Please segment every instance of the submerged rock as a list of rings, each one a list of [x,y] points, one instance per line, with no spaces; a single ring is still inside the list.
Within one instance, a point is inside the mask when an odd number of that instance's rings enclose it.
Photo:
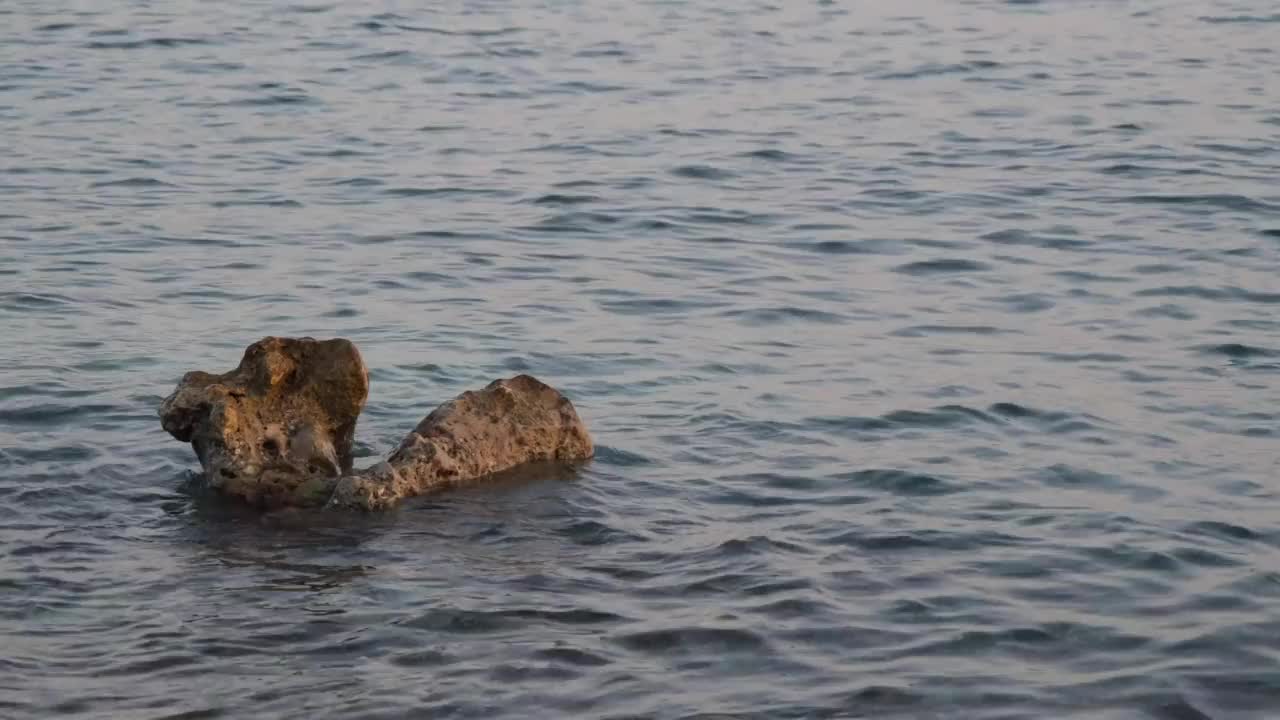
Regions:
[[[591,457],[594,443],[571,402],[559,392],[529,375],[521,375],[493,382],[480,391],[467,391],[436,409],[420,422],[386,461],[361,473],[341,478],[328,505],[332,507],[386,508],[403,498],[449,488],[526,463],[538,461],[573,461]]]
[[[222,375],[189,372],[159,409],[163,427],[177,439],[192,444],[212,488],[246,502],[270,508],[315,506],[384,509],[404,498],[458,486],[529,462],[583,460],[593,455],[593,441],[571,402],[555,389],[526,374],[493,382],[482,390],[465,392],[429,413],[382,464],[353,473],[351,451],[356,421],[368,395],[368,372],[354,344],[342,339],[323,341],[269,337],[248,347],[238,369]]]
[[[356,347],[348,340],[268,337],[248,346],[237,369],[218,375],[198,371],[187,373],[158,410],[163,428],[180,441],[192,443],[210,487],[251,504],[272,507],[324,503],[338,477],[351,471],[355,426],[368,396],[368,372]]]

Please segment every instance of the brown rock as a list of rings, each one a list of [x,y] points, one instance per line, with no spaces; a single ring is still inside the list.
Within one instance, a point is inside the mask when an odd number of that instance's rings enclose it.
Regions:
[[[369,509],[387,508],[403,498],[452,488],[525,463],[540,461],[574,461],[589,458],[594,450],[592,439],[571,402],[558,391],[526,374],[494,382],[480,391],[466,391],[429,414],[382,464],[340,480],[327,506]]]
[[[368,372],[358,351],[350,341],[268,337],[248,346],[238,367],[220,376],[199,371],[187,373],[158,410],[163,428],[180,441],[191,442],[211,487],[252,504],[268,507],[321,504],[327,500],[338,476],[351,471],[355,424],[368,396]]]
[[[238,368],[222,375],[189,372],[158,409],[164,429],[178,439],[192,444],[212,488],[251,504],[270,508],[315,506],[383,509],[407,497],[455,487],[528,462],[584,460],[593,454],[593,441],[570,401],[551,387],[526,374],[493,382],[482,390],[465,392],[429,414],[385,461],[364,471],[352,472],[352,450],[356,421],[368,395],[368,372],[355,346],[343,339],[323,340],[268,337],[248,347]]]

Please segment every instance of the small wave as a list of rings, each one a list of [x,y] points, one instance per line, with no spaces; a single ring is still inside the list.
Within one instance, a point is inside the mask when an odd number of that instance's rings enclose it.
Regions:
[[[896,410],[879,417],[862,417],[856,416],[811,418],[806,421],[806,425],[837,431],[877,431],[899,429],[926,428],[950,428],[975,423],[995,423],[994,418],[990,414],[961,405],[944,405],[929,411],[905,410]]]
[[[617,42],[607,41],[574,52],[574,57],[586,58],[609,57],[628,57],[632,54]]]
[[[780,150],[771,148],[743,152],[740,157],[752,159],[783,163],[788,162],[793,162],[799,160],[800,156]]]
[[[336,319],[356,317],[362,314],[360,310],[349,306],[347,307],[341,307],[330,310],[323,313],[322,317]]]
[[[927,276],[943,274],[960,273],[983,272],[991,270],[991,265],[972,260],[953,258],[940,258],[942,259],[912,262],[894,268],[895,272],[916,276]]]
[[[456,656],[444,651],[434,650],[421,650],[395,654],[388,657],[388,661],[394,666],[409,668],[426,668],[446,666],[455,664],[458,660]]]
[[[383,195],[399,198],[421,198],[466,196],[505,195],[505,191],[483,188],[472,188],[453,186],[444,186],[440,187],[393,187],[381,191]]]
[[[360,187],[374,187],[384,185],[386,181],[376,178],[359,176],[357,177],[347,178],[330,181],[329,184],[335,186]]]
[[[733,488],[725,490],[719,489],[709,494],[704,501],[716,505],[753,508],[768,508],[802,504],[795,497],[765,493],[758,491]]]
[[[1114,275],[1107,275],[1088,271],[1070,270],[1052,272],[1053,275],[1073,282],[1082,283],[1121,283],[1132,282],[1132,278]]]
[[[30,309],[51,309],[73,304],[75,300],[69,297],[61,295],[40,293],[8,292],[0,294],[0,308],[21,310]]]
[[[958,485],[936,476],[891,469],[870,469],[837,475],[836,478],[858,487],[867,488],[902,496],[939,496],[953,493],[962,490]]]
[[[606,524],[592,520],[577,520],[557,529],[557,533],[575,544],[585,546],[599,546],[626,543],[643,542],[647,539],[638,535],[614,528]]]
[[[898,241],[883,239],[868,239],[866,240],[828,240],[816,242],[800,242],[788,243],[788,247],[809,252],[831,255],[898,255],[907,252],[902,243]]]
[[[908,80],[950,74],[962,74],[1001,68],[1001,63],[994,61],[974,61],[967,63],[942,64],[938,63],[927,63],[905,71],[894,71],[872,76],[872,80]]]
[[[623,315],[684,315],[691,311],[711,308],[720,306],[724,303],[716,303],[692,300],[680,300],[672,298],[653,297],[622,300],[607,300],[600,303],[601,307],[611,312]]]
[[[1246,14],[1238,15],[1216,16],[1202,16],[1198,19],[1203,22],[1214,24],[1257,24],[1280,23],[1280,13],[1269,15],[1250,15]]]
[[[1004,245],[1025,246],[1037,247],[1060,250],[1080,250],[1092,248],[1094,243],[1088,240],[1066,235],[1053,235],[1039,234],[1017,228],[991,232],[981,235],[980,239],[990,242]]]
[[[1191,297],[1208,300],[1221,301],[1238,301],[1271,304],[1280,303],[1280,293],[1252,291],[1237,287],[1213,288],[1191,285],[1167,286],[1139,290],[1136,295],[1144,297]]]
[[[516,27],[511,27],[488,29],[454,30],[429,26],[418,26],[401,23],[395,23],[394,27],[403,31],[438,35],[477,38],[488,38],[506,36],[520,33],[524,29]]]
[[[704,180],[722,180],[732,178],[735,174],[727,170],[708,165],[683,165],[672,169],[671,174],[679,177]]]
[[[151,656],[145,659],[128,662],[118,662],[107,665],[97,670],[97,674],[104,677],[124,678],[133,677],[159,676],[168,671],[200,663],[201,659],[198,655],[182,652],[172,652],[160,654],[147,653]]]
[[[598,202],[602,198],[594,195],[553,193],[540,196],[532,200],[532,204],[557,206],[576,205]]]
[[[1102,174],[1138,178],[1151,178],[1163,176],[1180,176],[1206,174],[1204,170],[1197,168],[1168,168],[1128,163],[1120,163],[1101,168],[1097,171]]]
[[[701,209],[687,212],[680,218],[692,223],[716,225],[735,225],[762,226],[770,224],[774,218],[770,215],[745,211]]]
[[[554,93],[583,94],[594,94],[618,92],[628,89],[623,85],[587,82],[581,81],[569,81],[554,84],[548,91]],[[536,55],[536,52],[526,51],[525,55]]]
[[[643,455],[613,447],[597,444],[594,460],[600,462],[622,467],[638,467],[654,464],[653,460]]]
[[[962,552],[1002,545],[1009,545],[1023,542],[1018,538],[1004,535],[995,532],[955,533],[927,530],[919,530],[903,532],[877,532],[864,529],[843,531],[822,540],[822,544],[843,546],[874,553],[896,553],[922,550]]]
[[[91,41],[84,46],[90,49],[123,50],[157,48],[174,48],[188,46],[195,46],[212,44],[210,40],[199,38],[165,37],[152,38],[128,41]]]
[[[1184,527],[1184,532],[1193,535],[1206,536],[1224,540],[1234,543],[1244,541],[1252,541],[1257,540],[1261,537],[1254,531],[1242,525],[1218,521],[1197,521]]]
[[[1179,562],[1189,565],[1208,568],[1236,568],[1244,566],[1244,562],[1239,559],[1200,547],[1181,547],[1173,550],[1172,554]]]
[[[255,206],[285,208],[299,208],[304,207],[302,203],[296,200],[285,198],[280,199],[267,199],[223,200],[211,202],[210,206],[216,208],[249,207]]]
[[[651,654],[665,655],[691,653],[757,653],[767,649],[769,643],[759,634],[745,629],[698,626],[687,626],[675,628],[637,632],[616,636],[613,640],[629,650]]]
[[[281,93],[238,99],[219,104],[231,107],[258,107],[291,106],[319,104],[319,100],[310,95],[303,92],[296,92],[292,93]]]
[[[104,181],[94,183],[90,186],[96,188],[119,187],[141,188],[154,187],[175,187],[174,185],[154,178],[142,177],[133,177],[118,180]]]
[[[1214,355],[1222,355],[1234,359],[1244,359],[1280,357],[1280,351],[1239,343],[1225,343],[1221,344],[1196,346],[1195,350],[1203,354]]]
[[[785,555],[792,554],[809,554],[808,549],[804,546],[776,539],[762,535],[755,535],[745,538],[735,538],[724,541],[714,549],[713,554],[720,557],[761,556],[775,556],[780,553]]]
[[[809,590],[813,589],[813,583],[803,579],[788,579],[784,580],[764,579],[752,574],[736,573],[724,573],[672,589],[667,594],[682,597],[705,595],[741,595],[749,597],[765,597],[778,594]]]
[[[1070,419],[1073,415],[1067,412],[1043,410],[1011,402],[1000,402],[991,405],[989,409],[991,413],[1005,418],[1030,420],[1051,425]]]
[[[601,654],[576,648],[559,645],[555,647],[542,649],[535,652],[535,657],[553,663],[571,665],[581,667],[601,667],[609,665],[613,661]]]
[[[1165,303],[1160,305],[1143,308],[1137,311],[1136,314],[1143,317],[1160,317],[1178,320],[1192,320],[1196,318],[1197,314],[1189,309],[1182,305],[1171,303]]]
[[[1074,552],[1109,567],[1120,570],[1150,572],[1166,575],[1176,575],[1182,571],[1182,563],[1174,556],[1166,552],[1122,544],[1104,546],[1085,547]]]
[[[1126,480],[1117,475],[1066,464],[1056,464],[1035,473],[1038,480],[1052,487],[1085,489],[1106,492],[1121,493],[1148,498],[1166,494],[1161,489]]]
[[[1205,208],[1253,212],[1280,212],[1280,206],[1247,197],[1242,195],[1228,194],[1184,195],[1162,195],[1146,194],[1107,199],[1108,202],[1167,205],[1191,208]]]
[[[409,50],[405,50],[401,49],[362,54],[351,57],[350,61],[355,62],[393,61],[414,63],[418,62],[416,54]]]
[[[236,239],[212,237],[182,237],[160,236],[153,238],[153,241],[161,244],[177,246],[207,247],[236,249],[246,247],[246,244]]]
[[[800,321],[827,324],[837,324],[843,322],[845,318],[837,314],[819,310],[794,306],[782,306],[770,308],[762,308],[726,311],[723,316],[735,319],[746,325],[753,326],[763,326]]]
[[[415,629],[456,634],[475,634],[496,632],[517,625],[513,620],[499,612],[445,608],[437,608],[396,624]]]
[[[579,233],[592,234],[602,232],[604,226],[616,225],[624,220],[623,216],[611,213],[582,211],[570,211],[555,214],[536,224],[522,227],[521,229],[529,232],[544,233]]]
[[[751,611],[774,619],[785,620],[811,620],[833,610],[833,606],[829,603],[810,594],[803,596],[795,596],[774,600],[752,607]]]
[[[503,617],[514,618],[526,621],[540,621],[553,624],[578,625],[596,625],[618,623],[629,619],[615,613],[584,608],[572,608],[565,610],[530,609],[515,609],[495,611]]]
[[[338,5],[330,4],[309,5],[299,4],[291,4],[284,7],[287,12],[302,14],[318,14],[328,12],[336,8]]]
[[[913,325],[893,331],[890,335],[896,337],[915,338],[939,335],[967,335],[992,336],[1014,334],[1020,334],[1020,331],[1013,330],[984,325]]]
[[[1017,313],[1034,313],[1049,310],[1056,306],[1057,302],[1048,295],[1041,293],[1020,293],[996,298],[997,301],[1005,305],[1009,311]]]
[[[1090,352],[1088,353],[1047,353],[1040,355],[1053,362],[1074,363],[1090,362],[1099,363],[1120,363],[1132,361],[1131,357],[1115,353]]]

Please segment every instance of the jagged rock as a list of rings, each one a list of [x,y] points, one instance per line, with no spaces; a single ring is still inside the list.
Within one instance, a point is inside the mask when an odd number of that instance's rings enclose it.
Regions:
[[[572,461],[586,459],[593,454],[593,441],[571,402],[553,388],[526,374],[495,381],[480,391],[466,391],[429,414],[383,463],[351,476],[341,478],[327,506],[377,509],[389,507],[402,498],[450,488],[526,463],[538,461]]]
[[[165,430],[181,441],[191,442],[212,488],[249,503],[269,508],[319,506],[373,510],[386,508],[404,498],[454,487],[530,462],[583,460],[593,455],[593,441],[571,402],[553,388],[526,374],[494,382],[480,391],[467,391],[430,413],[385,461],[365,470],[353,473],[351,455],[356,421],[368,394],[368,372],[355,346],[342,339],[323,341],[268,337],[248,347],[238,369],[222,375],[189,372],[158,410]]]
[[[327,500],[338,477],[351,471],[355,424],[368,396],[368,372],[356,347],[348,340],[268,337],[248,346],[237,369],[221,375],[197,371],[188,373],[158,409],[163,428],[180,441],[191,442],[211,488],[251,504],[268,507],[320,504]]]

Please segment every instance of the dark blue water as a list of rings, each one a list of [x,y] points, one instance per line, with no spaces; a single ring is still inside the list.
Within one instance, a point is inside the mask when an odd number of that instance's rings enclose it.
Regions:
[[[473,0],[441,2],[8,2],[0,4],[0,716],[7,718],[945,718],[1262,719],[1280,715],[1280,12],[1274,2],[913,0],[789,2]],[[254,515],[201,492],[193,453],[162,432],[154,409],[186,369],[230,370],[246,345],[268,334],[352,338],[372,369],[372,394],[358,433],[364,464],[384,454],[431,408],[459,391],[527,371],[566,391],[595,433],[600,455],[576,473],[518,472],[479,488],[413,501],[386,515]]]

